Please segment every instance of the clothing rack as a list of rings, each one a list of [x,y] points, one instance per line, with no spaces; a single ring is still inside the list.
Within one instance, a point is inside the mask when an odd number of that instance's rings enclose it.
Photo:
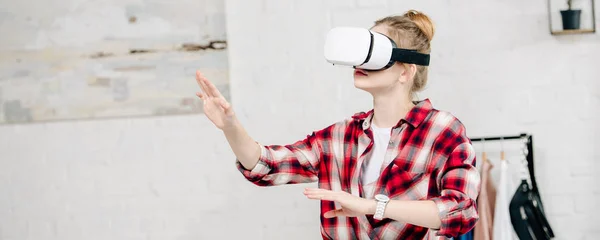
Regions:
[[[528,166],[530,185],[527,183],[526,179],[522,179],[520,186],[511,200],[509,210],[513,227],[520,239],[550,239],[554,237],[554,233],[545,216],[544,209],[538,189],[535,177],[534,170],[533,139],[533,135],[526,133],[522,133],[519,135],[472,138],[471,142],[499,141],[515,139],[523,141],[524,146],[523,153]],[[526,214],[526,218],[523,218],[523,214]]]
[[[520,135],[504,136],[481,137],[479,138],[471,138],[472,143],[473,142],[498,141],[507,140],[522,139],[526,139],[526,144],[527,152],[526,157],[528,168],[530,175],[530,179],[532,186],[532,191],[538,192],[538,187],[535,179],[534,168],[533,142],[533,135],[526,133],[521,133]]]

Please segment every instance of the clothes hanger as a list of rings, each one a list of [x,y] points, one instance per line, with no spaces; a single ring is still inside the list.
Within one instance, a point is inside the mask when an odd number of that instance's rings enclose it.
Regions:
[[[490,163],[488,157],[487,159],[487,154],[485,150],[485,139],[482,139],[481,144],[482,142],[482,158],[484,162],[489,164]]]
[[[504,139],[504,137],[501,137],[500,141],[501,147],[501,153],[500,160],[503,161],[505,160],[505,154],[503,145]]]

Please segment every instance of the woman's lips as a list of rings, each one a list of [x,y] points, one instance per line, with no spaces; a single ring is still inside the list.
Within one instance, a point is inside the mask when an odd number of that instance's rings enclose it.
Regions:
[[[361,76],[368,76],[368,74],[365,70],[359,69],[355,69],[354,74],[356,76],[360,75]]]

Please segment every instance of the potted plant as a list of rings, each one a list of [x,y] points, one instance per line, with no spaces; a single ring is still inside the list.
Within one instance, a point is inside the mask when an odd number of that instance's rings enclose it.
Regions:
[[[573,0],[567,0],[568,9],[566,10],[562,10],[560,11],[561,13],[563,29],[566,30],[578,29],[580,28],[580,24],[581,10],[579,9],[572,9]]]

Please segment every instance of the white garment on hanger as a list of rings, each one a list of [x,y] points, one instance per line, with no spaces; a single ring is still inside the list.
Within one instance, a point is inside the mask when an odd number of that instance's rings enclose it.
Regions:
[[[514,188],[508,172],[508,166],[506,160],[502,160],[500,163],[500,174],[499,181],[497,187],[496,201],[494,213],[493,228],[493,235],[492,239],[497,240],[509,240],[518,239],[514,231],[511,220],[510,216],[509,207],[510,202],[515,191],[515,186]]]

